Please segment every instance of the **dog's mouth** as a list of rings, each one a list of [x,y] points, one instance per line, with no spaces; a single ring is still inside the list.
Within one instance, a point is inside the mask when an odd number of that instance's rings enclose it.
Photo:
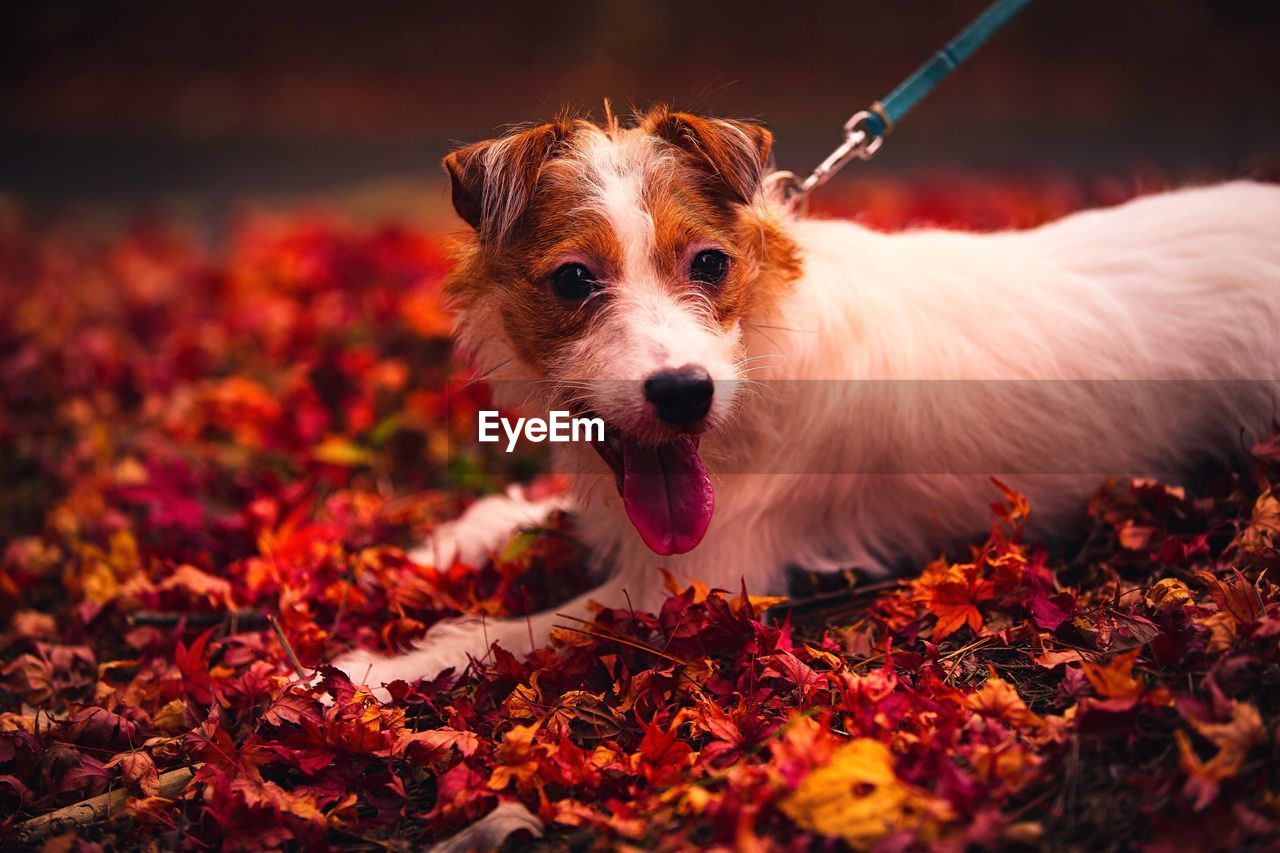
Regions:
[[[658,443],[642,442],[607,424],[604,441],[593,442],[593,446],[614,472],[618,490],[628,517],[648,547],[661,556],[691,551],[704,537],[714,511],[715,495],[710,476],[698,453],[699,437],[695,435],[680,436]]]

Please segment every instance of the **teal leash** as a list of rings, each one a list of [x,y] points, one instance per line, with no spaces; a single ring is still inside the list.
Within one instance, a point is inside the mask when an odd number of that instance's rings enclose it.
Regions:
[[[852,159],[868,160],[880,150],[887,134],[924,98],[971,56],[1001,28],[1026,7],[1033,0],[997,0],[960,33],[884,98],[850,117],[844,126],[845,139],[806,179],[800,180],[791,172],[777,172],[769,180],[780,184],[784,200],[794,205],[800,205],[807,196]]]
[[[871,115],[864,125],[868,133],[882,137],[908,114],[917,104],[978,50],[993,35],[1029,4],[1032,0],[997,0],[965,29],[882,100],[870,108]]]

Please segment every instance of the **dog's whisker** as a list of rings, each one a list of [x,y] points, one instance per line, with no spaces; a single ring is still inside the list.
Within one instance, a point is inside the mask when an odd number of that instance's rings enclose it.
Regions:
[[[736,366],[741,367],[745,367],[756,362],[770,360],[785,361],[785,356],[778,354],[764,354],[751,357],[745,358],[737,362]]]
[[[752,328],[756,328],[761,337],[765,338],[771,344],[778,349],[785,352],[785,348],[779,342],[762,330],[755,326],[751,326]]]
[[[473,378],[464,384],[464,388],[469,388],[485,380],[494,373],[514,360],[514,355],[486,370],[481,374]]]
[[[765,329],[790,332],[800,334],[819,334],[818,330],[799,329],[783,326],[769,324],[749,323],[750,324],[743,324],[756,329]]]

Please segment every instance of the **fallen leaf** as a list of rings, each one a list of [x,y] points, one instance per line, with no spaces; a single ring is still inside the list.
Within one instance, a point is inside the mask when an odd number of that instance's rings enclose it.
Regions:
[[[1250,703],[1233,702],[1231,706],[1231,719],[1224,723],[1211,723],[1188,717],[1188,721],[1194,730],[1218,749],[1208,761],[1201,760],[1187,735],[1181,730],[1175,733],[1179,749],[1181,766],[1188,775],[1187,788],[1197,810],[1204,809],[1217,796],[1221,782],[1236,775],[1253,748],[1268,741],[1262,719],[1256,707]]]
[[[1194,598],[1189,588],[1182,581],[1175,578],[1164,578],[1159,581],[1144,594],[1144,600],[1150,605],[1161,610],[1177,607],[1191,602]]]
[[[1138,648],[1118,655],[1105,665],[1089,660],[1082,660],[1081,664],[1087,679],[1099,696],[1109,699],[1137,700],[1143,692],[1143,683],[1132,675],[1133,666],[1139,653]]]
[[[867,850],[892,833],[901,830],[919,832],[926,841],[932,836],[935,825],[947,815],[945,809],[900,781],[894,773],[892,755],[884,745],[874,739],[858,738],[837,748],[828,762],[810,772],[781,804],[782,811],[803,829],[828,837],[839,838],[856,850]]]
[[[997,676],[991,675],[986,680],[981,689],[965,698],[965,705],[980,714],[1000,720],[1018,728],[1034,728],[1042,724],[1042,718],[1030,711],[1013,686]]]
[[[416,732],[407,732],[399,736],[392,747],[391,754],[397,757],[405,757],[419,764],[437,764],[454,753],[465,757],[473,755],[479,747],[480,741],[475,733],[445,728]]]
[[[159,776],[155,765],[150,755],[142,751],[130,751],[116,756],[106,763],[105,768],[119,767],[123,781],[145,797],[156,796],[159,790]]]

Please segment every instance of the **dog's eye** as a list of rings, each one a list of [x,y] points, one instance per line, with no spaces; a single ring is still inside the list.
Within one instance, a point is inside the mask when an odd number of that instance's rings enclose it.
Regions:
[[[717,284],[721,282],[727,273],[729,265],[729,258],[725,253],[719,250],[712,249],[699,252],[692,261],[689,275],[692,280],[707,284]]]
[[[561,266],[552,273],[551,280],[551,286],[556,295],[560,298],[570,302],[579,302],[584,300],[600,288],[590,270],[578,263],[569,263]]]

